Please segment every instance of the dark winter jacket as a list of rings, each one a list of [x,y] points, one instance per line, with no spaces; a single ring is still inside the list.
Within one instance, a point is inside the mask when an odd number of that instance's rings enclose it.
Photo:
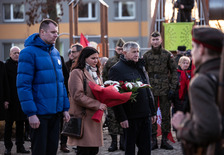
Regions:
[[[74,62],[74,60],[70,60],[70,59],[66,62],[65,62],[67,70],[69,73],[71,70],[72,65]]]
[[[156,112],[154,104],[154,99],[150,89],[148,88],[144,88],[142,89],[138,89],[138,94],[136,98],[136,102],[131,102],[130,100],[127,102],[121,105],[117,106],[114,107],[115,113],[116,116],[119,122],[120,122],[131,119],[147,117],[155,116]],[[123,81],[132,82],[138,80],[146,84],[147,83],[147,79],[146,78],[147,74],[143,69],[144,65],[144,61],[141,59],[136,63],[132,61],[128,61],[124,58],[123,54],[117,63],[110,69],[109,74],[109,79],[115,81]]]
[[[62,71],[62,64],[59,52],[53,45],[49,45],[44,42],[39,36],[40,35],[36,33],[28,37],[25,43],[25,48],[20,52],[18,68],[17,83],[18,94],[21,104],[23,110],[25,114],[29,116],[36,115],[40,115],[55,114],[64,111],[68,111],[69,107],[69,103],[66,90],[64,83],[64,79]]]
[[[5,112],[4,103],[5,101],[9,101],[9,90],[7,78],[6,74],[5,67],[4,63],[1,60],[0,62],[0,120],[4,120],[5,118]]]
[[[7,108],[6,113],[6,120],[10,120],[14,121],[21,120],[25,120],[26,118],[26,116],[22,110],[21,107],[18,96],[17,92],[16,83],[17,72],[18,62],[13,60],[10,57],[8,60],[7,58],[5,65],[7,76],[9,87],[10,95],[9,93],[10,98],[8,110]]]

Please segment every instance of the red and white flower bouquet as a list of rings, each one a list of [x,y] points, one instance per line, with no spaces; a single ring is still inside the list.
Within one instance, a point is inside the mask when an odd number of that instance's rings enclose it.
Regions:
[[[104,82],[104,87],[110,86],[111,85],[115,87],[118,92],[123,93],[128,92],[132,92],[132,94],[130,98],[131,102],[135,102],[136,101],[136,97],[138,93],[137,92],[138,89],[143,88],[151,88],[151,85],[147,84],[144,84],[140,81],[130,82],[124,81],[126,82],[122,81],[118,81],[120,82],[116,81],[109,80]]]
[[[151,86],[147,84],[143,84],[142,82],[138,81],[133,82],[113,81],[109,80],[104,82],[104,86],[100,86],[90,81],[89,83],[90,89],[91,87],[92,92],[96,99],[102,103],[106,104],[109,107],[111,107],[125,103],[129,100],[133,101],[132,102],[136,101],[137,91],[140,88],[151,88]],[[99,110],[92,116],[92,119],[97,122],[101,122],[103,114],[103,111]]]

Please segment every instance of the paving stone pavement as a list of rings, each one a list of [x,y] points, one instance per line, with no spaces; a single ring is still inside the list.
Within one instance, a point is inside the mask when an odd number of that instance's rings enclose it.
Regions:
[[[110,145],[111,139],[109,135],[108,136],[108,132],[107,128],[104,128],[104,146],[100,148],[98,155],[124,155],[124,151],[116,150],[118,151],[112,152],[108,152],[107,150]],[[179,142],[174,143],[170,142],[169,142],[174,148],[173,150],[169,150],[159,149],[153,150],[151,154],[154,155],[182,155],[180,144]],[[75,153],[74,148],[73,150],[71,146],[69,146],[70,150],[70,153],[64,153],[59,149],[57,153],[57,155],[75,155]],[[5,151],[4,144],[3,140],[2,139],[0,142],[0,155],[4,155],[4,149]],[[14,141],[14,145],[12,149],[12,155],[25,155],[23,154],[17,154],[16,152],[15,139]],[[30,142],[26,141],[24,146],[25,146],[26,149],[29,149],[30,145]],[[162,136],[158,137],[159,147],[160,145],[160,143],[161,137]],[[176,141],[175,135],[173,132],[174,138]]]

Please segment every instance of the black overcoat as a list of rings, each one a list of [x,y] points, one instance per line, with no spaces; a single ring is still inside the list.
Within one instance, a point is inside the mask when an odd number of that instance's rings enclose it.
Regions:
[[[138,89],[138,93],[136,97],[136,102],[131,102],[130,100],[127,102],[123,104],[114,107],[114,111],[118,122],[122,122],[126,120],[131,119],[155,116],[156,112],[154,104],[154,99],[150,89],[148,88],[141,88],[143,89]],[[146,84],[147,82],[147,77],[146,79],[147,74],[145,70],[144,72],[143,66],[144,68],[144,61],[143,59],[139,59],[139,60],[136,64],[132,61],[128,61],[124,58],[123,54],[117,63],[110,69],[109,74],[109,79],[115,81],[124,81],[132,82],[138,80]]]
[[[3,62],[1,60],[0,62],[0,120],[5,120],[5,114],[4,103],[5,101],[9,101],[9,90],[6,74],[5,67]]]
[[[18,120],[25,120],[26,118],[26,116],[22,110],[21,107],[18,96],[17,91],[16,82],[17,72],[18,62],[13,60],[10,57],[8,60],[7,58],[5,65],[9,87],[10,95],[9,93],[10,98],[9,107],[6,111],[6,119],[9,120],[17,121]]]

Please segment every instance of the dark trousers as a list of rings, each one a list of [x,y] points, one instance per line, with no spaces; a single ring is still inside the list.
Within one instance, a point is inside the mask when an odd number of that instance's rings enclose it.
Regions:
[[[150,155],[151,153],[151,118],[145,117],[146,118],[141,118],[128,120],[129,124],[129,128],[124,129],[125,139],[126,144],[125,155],[135,155],[135,143],[138,148],[138,155]]]
[[[12,136],[12,130],[13,122],[15,121],[10,121],[6,120],[5,123],[4,138],[4,142],[6,149],[11,149],[13,145],[11,138]],[[24,121],[22,120],[18,121],[16,121],[16,142],[17,148],[22,147],[24,143],[24,138],[23,140],[24,132]]]
[[[170,117],[170,110],[171,104],[168,100],[167,96],[154,96],[155,102],[155,107],[157,111],[158,107],[158,97],[159,99],[160,107],[162,118],[161,125],[162,133],[169,133],[171,128]],[[155,135],[157,134],[157,123],[154,123],[152,127],[152,134]]]
[[[177,22],[191,22],[191,11],[178,10],[180,11],[178,11]]]
[[[67,136],[65,136],[61,134],[60,135],[60,145],[66,145],[67,143],[67,138],[68,140]],[[61,133],[63,129],[63,125],[64,121],[63,119],[63,115],[61,115],[60,128],[60,133]]]
[[[31,128],[31,141],[32,155],[56,155],[58,147],[59,135],[59,131],[60,115],[58,114],[55,114],[51,115],[38,115],[39,121],[40,119],[40,124],[39,128],[35,129]]]
[[[99,149],[99,147],[83,147],[77,146],[77,155],[96,155],[98,153]]]

